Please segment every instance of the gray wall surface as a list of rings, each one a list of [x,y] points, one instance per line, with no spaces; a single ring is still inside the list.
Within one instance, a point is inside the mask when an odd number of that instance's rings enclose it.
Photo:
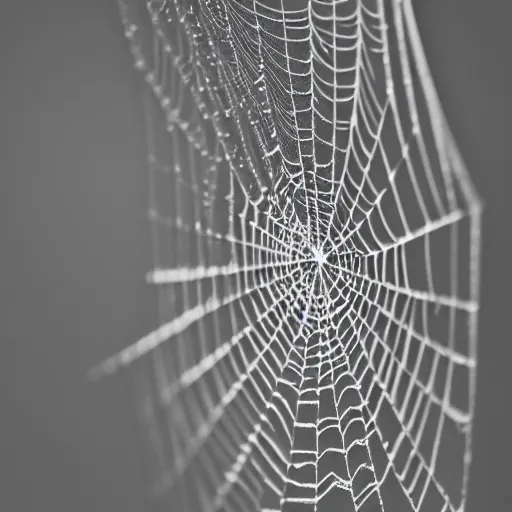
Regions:
[[[0,142],[2,251],[2,373],[7,394],[1,420],[7,427],[1,459],[5,474],[1,477],[0,510],[8,512],[50,511],[55,512],[142,512],[148,510],[146,476],[130,387],[121,376],[92,386],[86,379],[86,369],[155,327],[157,313],[155,293],[143,280],[151,264],[149,227],[146,218],[148,186],[140,93],[114,0],[52,0],[42,1],[4,2],[0,10],[0,34],[2,58]],[[479,380],[469,511],[505,510],[512,499],[510,478],[512,417],[510,407],[510,366],[512,359],[510,327],[510,220],[512,87],[510,17],[510,4],[501,0],[415,0],[416,11],[433,74],[450,123],[480,194],[485,199]]]

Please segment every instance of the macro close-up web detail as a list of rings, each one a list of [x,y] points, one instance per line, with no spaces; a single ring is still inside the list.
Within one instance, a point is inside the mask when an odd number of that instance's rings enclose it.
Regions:
[[[460,511],[466,508],[474,415],[481,205],[444,115],[430,75],[410,0],[120,0],[120,14],[136,67],[143,76],[154,266],[147,276],[158,292],[160,324],[155,330],[98,365],[93,375],[102,377],[126,367],[135,377],[147,445],[152,497],[162,510],[181,511]]]

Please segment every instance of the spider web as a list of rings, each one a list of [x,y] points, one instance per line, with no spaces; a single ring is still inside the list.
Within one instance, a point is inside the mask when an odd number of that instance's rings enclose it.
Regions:
[[[410,0],[160,0],[147,2],[120,0],[120,11],[136,66],[144,78],[150,177],[150,210],[155,262],[148,280],[158,286],[161,326],[94,369],[100,377],[129,365],[138,375],[143,420],[147,428],[155,499],[165,510],[194,511],[457,511],[465,509],[471,453],[471,427],[474,409],[481,207],[444,116],[430,76]]]

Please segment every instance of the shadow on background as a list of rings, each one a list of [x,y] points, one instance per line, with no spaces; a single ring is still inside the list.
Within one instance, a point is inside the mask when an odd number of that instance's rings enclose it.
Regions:
[[[141,455],[131,391],[121,376],[93,386],[86,381],[86,369],[155,327],[157,311],[153,290],[143,280],[151,264],[147,203],[147,173],[140,93],[114,0],[56,1],[12,3],[0,17],[3,50],[2,139],[2,234],[3,278],[2,337],[5,389],[11,392],[3,416],[8,427],[5,489],[0,494],[7,502],[0,509],[9,512],[51,510],[57,512],[106,511],[139,512],[147,510],[147,477]],[[504,510],[512,498],[509,481],[511,457],[510,364],[509,290],[510,240],[510,151],[511,91],[509,8],[505,1],[415,1],[418,20],[441,100],[477,188],[485,201],[479,381],[469,511]]]

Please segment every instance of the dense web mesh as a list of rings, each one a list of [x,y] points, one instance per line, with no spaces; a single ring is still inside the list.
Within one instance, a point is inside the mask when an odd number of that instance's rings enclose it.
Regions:
[[[128,365],[138,376],[143,420],[148,430],[154,499],[164,510],[189,511],[460,511],[466,504],[474,400],[479,266],[480,204],[447,125],[428,70],[410,0],[120,0],[121,14],[136,66],[145,79],[151,198],[149,214],[153,232],[155,268],[148,276],[159,292],[161,327],[98,366],[96,373],[103,376]]]

